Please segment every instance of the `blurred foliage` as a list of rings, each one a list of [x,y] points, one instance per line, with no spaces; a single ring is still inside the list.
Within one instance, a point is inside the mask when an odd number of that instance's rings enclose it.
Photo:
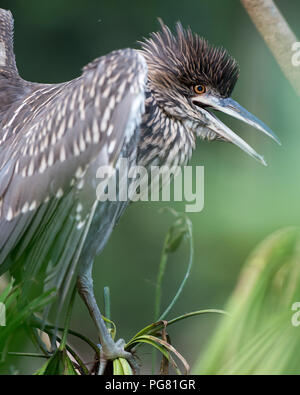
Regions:
[[[300,374],[300,361],[299,350],[300,346],[299,327],[300,289],[300,229],[288,228],[276,232],[261,243],[250,256],[242,271],[235,290],[227,303],[226,310],[229,314],[225,315],[207,349],[195,367],[194,373],[201,374]],[[189,364],[181,354],[171,345],[167,330],[171,326],[187,318],[208,313],[223,313],[220,311],[211,309],[184,314],[168,321],[159,321],[142,328],[125,346],[126,351],[134,351],[142,345],[149,345],[160,351],[163,357],[160,372],[166,375],[169,371],[169,362],[176,373],[186,373],[189,369]],[[96,357],[92,371],[97,370],[97,361],[100,357],[98,346],[80,334],[68,329],[75,295],[74,291],[68,310],[62,336],[59,346],[53,355],[47,354],[48,360],[35,374],[42,375],[66,375],[89,374],[91,368],[83,363],[78,354],[67,342],[68,332],[87,342],[95,352]],[[0,295],[0,301],[7,305],[7,326],[0,330],[0,346],[2,361],[7,357],[9,342],[14,339],[14,333],[26,322],[33,312],[38,311],[49,302],[49,295],[43,295],[27,304],[25,308],[16,311],[18,305],[19,287],[13,288],[13,280]],[[134,373],[126,360],[121,358],[113,362],[113,374],[126,375]],[[32,320],[26,329],[41,328],[39,320]],[[170,240],[171,235],[179,233],[173,224],[165,240]],[[48,324],[43,330],[50,336],[54,327]],[[171,354],[181,361],[184,368],[182,372]],[[116,337],[116,325],[106,318],[108,323],[113,325],[112,336]],[[31,357],[39,355],[14,353],[20,357]],[[180,229],[183,223],[178,224]]]
[[[195,367],[194,372],[202,374],[300,374],[300,342],[298,313],[300,297],[300,230],[291,228],[278,231],[266,239],[254,252],[248,260],[241,274],[236,288],[227,305],[226,309],[229,313],[220,324],[217,331],[203,356]]]
[[[258,132],[225,115],[219,117],[264,156],[269,166],[265,168],[229,144],[200,142],[190,162],[194,165],[205,165],[205,206],[203,212],[191,215],[195,244],[193,273],[174,309],[174,314],[179,315],[184,311],[209,307],[222,308],[234,288],[243,262],[254,246],[269,234],[282,227],[300,224],[300,184],[298,180],[300,165],[299,100],[285,80],[267,48],[238,0],[190,0],[186,2],[122,0],[57,0],[47,1],[1,0],[0,7],[12,10],[15,20],[15,49],[19,71],[23,78],[33,81],[57,82],[71,79],[79,75],[82,67],[94,58],[118,48],[139,47],[137,42],[159,28],[156,17],[161,17],[171,28],[178,19],[212,43],[226,47],[239,62],[241,73],[232,97],[272,128],[283,142],[282,147],[278,147]],[[153,297],[162,244],[169,225],[168,219],[159,210],[165,203],[135,203],[125,213],[102,254],[97,260],[94,269],[96,295],[101,306],[102,288],[108,283],[112,294],[113,315],[120,324],[120,336],[128,339],[132,337],[134,328],[142,327],[153,318]],[[179,350],[193,363],[205,346],[219,319],[215,314],[203,319],[194,319],[192,325],[187,321],[170,328],[172,338],[176,338]],[[165,274],[168,280],[164,288],[165,295],[174,295],[185,272],[183,251],[172,255]],[[72,327],[95,339],[94,327],[83,304],[79,301],[75,303]],[[276,2],[299,38],[300,34],[299,14],[300,6],[299,0]],[[12,366],[24,373],[31,373],[41,365],[38,359],[24,362],[12,357],[7,365],[0,366],[0,373],[9,372]],[[20,337],[14,340],[18,350],[31,351],[30,346]],[[83,358],[89,360],[84,348],[74,341]],[[180,211],[184,211],[184,204],[173,202],[173,207]],[[120,289],[125,293],[120,298]]]
[[[14,286],[14,279],[11,279],[0,294],[0,301],[5,307],[4,313],[5,315],[5,326],[0,326],[0,365],[3,365],[7,357],[11,354],[10,349],[11,345],[14,349],[16,342],[16,335],[18,332],[22,332],[23,338],[35,338],[34,330],[28,326],[28,321],[34,313],[39,312],[53,300],[54,295],[54,291],[50,290],[39,296],[33,300],[23,303],[22,298],[22,292],[21,285]],[[17,353],[21,356],[25,356],[25,353]]]
[[[111,371],[110,362],[107,368],[100,365],[101,357],[101,352],[99,347],[83,335],[69,329],[72,312],[77,291],[75,286],[66,313],[65,321],[62,328],[58,328],[38,318],[34,313],[41,311],[50,302],[54,295],[51,290],[33,300],[26,299],[25,304],[22,285],[13,287],[14,280],[12,279],[0,294],[0,302],[6,307],[7,325],[0,329],[0,352],[1,358],[0,363],[4,363],[7,357],[13,355],[17,357],[47,358],[46,363],[36,371],[35,375],[73,375],[106,374]],[[175,355],[183,365],[185,375],[189,372],[190,368],[188,363],[182,355],[171,345],[169,336],[166,328],[189,317],[210,313],[223,313],[222,311],[210,309],[188,313],[167,321],[163,319],[171,310],[178,299],[189,276],[193,261],[193,252],[192,229],[191,223],[187,217],[172,210],[168,210],[175,216],[175,222],[171,225],[166,237],[161,260],[156,288],[155,309],[156,321],[142,329],[124,346],[124,350],[136,353],[136,349],[142,345],[149,345],[156,350],[160,351],[163,357],[160,369],[161,374],[168,374],[170,363],[177,375],[182,373],[171,353]],[[190,250],[187,270],[178,290],[169,305],[159,319],[164,275],[167,263],[168,254],[173,253],[178,249],[184,240],[188,240]],[[9,342],[13,343],[17,332],[24,328],[34,344],[44,354],[12,352],[8,352]],[[93,349],[95,356],[91,368],[89,363],[84,363],[77,352],[68,342],[68,333],[82,340]],[[112,362],[112,374],[117,375],[130,375],[138,373],[138,366],[132,366],[125,358],[117,358]],[[113,340],[115,340],[117,327],[110,319],[110,296],[109,287],[104,287],[105,301],[105,311],[108,312],[108,317],[103,317]],[[43,335],[46,335],[47,343],[43,339]],[[61,338],[57,332],[62,332]],[[157,368],[154,363],[153,369]]]

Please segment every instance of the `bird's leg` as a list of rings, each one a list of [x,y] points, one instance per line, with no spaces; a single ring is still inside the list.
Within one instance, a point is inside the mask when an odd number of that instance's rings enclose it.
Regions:
[[[112,338],[106,326],[99,309],[94,295],[92,275],[91,276],[92,265],[86,271],[78,275],[77,284],[78,292],[87,306],[90,314],[97,328],[100,342],[101,343],[100,356],[99,375],[103,374],[108,361],[121,357],[127,359],[135,371],[139,370],[137,364],[132,354],[124,350],[125,342],[123,339],[119,339],[116,343]]]

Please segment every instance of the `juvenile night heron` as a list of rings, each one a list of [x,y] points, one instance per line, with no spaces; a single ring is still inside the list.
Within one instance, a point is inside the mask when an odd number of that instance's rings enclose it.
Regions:
[[[128,158],[130,163],[144,166],[186,164],[194,150],[196,138],[231,142],[264,164],[264,159],[213,114],[210,109],[221,111],[250,124],[277,141],[277,137],[268,127],[229,97],[238,79],[238,64],[225,50],[212,47],[203,39],[177,23],[175,35],[161,22],[161,30],[143,42],[140,50],[127,49],[114,51],[93,61],[84,68],[81,76],[69,82],[54,84],[31,83],[23,80],[18,74],[13,51],[13,20],[10,11],[0,10],[0,17],[0,275],[9,269],[28,284],[42,272],[46,275],[45,287],[56,286],[60,303],[64,302],[72,280],[77,279],[78,289],[96,325],[101,343],[103,362],[121,356],[131,359],[131,354],[124,351],[123,340],[114,343],[106,328],[94,296],[91,272],[95,256],[101,252],[128,202],[99,202],[96,198],[96,170],[102,165],[118,166],[120,158]]]

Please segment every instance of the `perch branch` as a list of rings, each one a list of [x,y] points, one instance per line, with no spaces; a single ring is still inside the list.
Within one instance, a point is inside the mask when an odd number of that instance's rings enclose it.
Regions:
[[[283,72],[299,96],[300,96],[300,66],[293,65],[292,60],[293,52],[292,47],[298,40],[279,10],[272,0],[241,0],[241,2],[245,8],[253,22],[265,41],[275,58]]]

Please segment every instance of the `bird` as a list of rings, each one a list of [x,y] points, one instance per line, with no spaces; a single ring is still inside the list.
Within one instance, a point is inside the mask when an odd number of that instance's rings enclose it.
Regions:
[[[225,49],[213,46],[205,39],[177,22],[174,33],[160,19],[160,29],[141,41],[138,49],[127,48],[113,51],[94,60],[84,67],[80,76],[68,82],[52,84],[28,82],[21,78],[17,69],[13,47],[13,16],[9,10],[0,9],[0,275],[9,271],[29,289],[42,275],[44,290],[55,285],[58,310],[67,300],[71,286],[75,284],[95,324],[101,347],[101,368],[99,372],[103,373],[107,362],[123,356],[134,366],[134,357],[124,349],[124,339],[114,342],[107,329],[94,295],[92,272],[95,257],[100,254],[130,201],[100,201],[96,196],[96,171],[101,166],[109,166],[118,171],[122,157],[149,170],[152,165],[187,165],[195,148],[197,139],[232,143],[260,162],[265,165],[264,158],[220,120],[213,111],[223,112],[256,128],[280,144],[279,139],[271,129],[230,97],[239,76],[239,64]]]

